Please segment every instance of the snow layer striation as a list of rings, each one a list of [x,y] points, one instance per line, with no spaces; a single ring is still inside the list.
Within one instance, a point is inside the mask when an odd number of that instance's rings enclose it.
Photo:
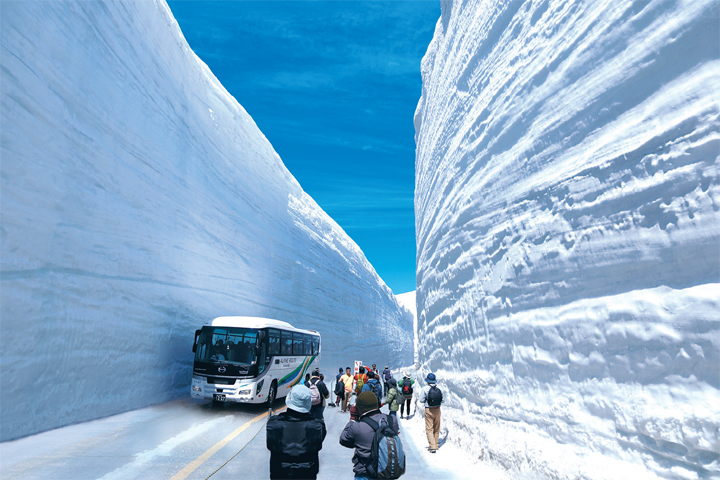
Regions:
[[[354,243],[303,191],[250,117],[189,48],[166,3],[156,2],[0,2],[2,62],[2,218],[0,402],[1,440],[189,395],[194,330],[217,315],[250,315],[276,318],[323,333],[324,362],[335,367],[369,355],[412,362],[412,321]],[[357,330],[377,332],[358,342]]]
[[[421,370],[435,372],[450,395],[444,416],[452,438],[485,459],[495,460],[508,468],[552,478],[717,478],[720,474],[720,176],[719,160],[720,38],[719,4],[715,1],[555,1],[445,0],[432,42],[423,61],[423,92],[415,116],[417,152],[416,165],[417,296]]]

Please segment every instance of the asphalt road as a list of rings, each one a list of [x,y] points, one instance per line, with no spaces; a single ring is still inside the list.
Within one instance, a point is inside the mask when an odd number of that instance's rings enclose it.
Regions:
[[[14,441],[0,443],[0,477],[4,479],[82,480],[89,479],[115,480],[138,479],[203,480],[212,474],[212,480],[235,479],[269,479],[269,453],[265,446],[265,425],[269,411],[263,406],[229,404],[214,406],[209,402],[198,402],[185,399],[129,412],[98,420],[46,432]],[[349,414],[340,413],[339,408],[326,407],[325,416],[328,433],[321,452],[319,480],[352,479],[352,451],[339,445],[340,433],[349,419]],[[417,446],[403,435],[401,422],[401,434],[407,457],[407,472],[402,478],[408,480],[425,480],[429,476],[442,479],[452,478],[452,474],[440,466],[429,466],[419,451],[425,445]],[[275,402],[274,409],[278,412],[286,407],[282,399]]]

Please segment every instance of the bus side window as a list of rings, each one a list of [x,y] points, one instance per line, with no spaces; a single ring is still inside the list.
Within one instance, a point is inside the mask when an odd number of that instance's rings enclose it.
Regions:
[[[293,350],[292,354],[295,355],[303,355],[303,334],[294,332],[292,335],[293,335]]]
[[[313,354],[312,349],[312,339],[311,335],[310,335],[304,334],[306,335],[303,335],[304,346],[303,351],[303,355],[307,356],[311,356]]]
[[[268,331],[269,335],[269,342],[268,355],[271,356],[276,355],[280,355],[281,349],[280,347],[281,343],[280,332],[277,330],[271,329]]]
[[[293,336],[292,332],[282,331],[281,334],[282,335],[281,352],[282,355],[293,355]]]
[[[320,337],[315,335],[312,335],[313,349],[313,355],[319,355],[320,351]]]

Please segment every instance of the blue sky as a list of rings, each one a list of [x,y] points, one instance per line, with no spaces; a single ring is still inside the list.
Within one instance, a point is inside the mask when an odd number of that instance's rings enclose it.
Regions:
[[[415,290],[414,162],[415,158],[413,114],[421,93],[420,62],[431,39],[441,10],[439,0],[381,1],[182,1],[168,2],[191,48],[211,69],[225,87],[250,114],[306,192],[357,242],[375,268],[395,294]]]

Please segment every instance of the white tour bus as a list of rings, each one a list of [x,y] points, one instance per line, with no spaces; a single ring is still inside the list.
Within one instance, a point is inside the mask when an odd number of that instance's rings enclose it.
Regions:
[[[320,335],[317,331],[298,329],[283,321],[256,317],[219,317],[196,331],[193,349],[195,353],[191,391],[191,398],[212,400],[216,403],[227,402],[258,403],[266,402],[271,405],[274,399],[286,396],[291,388],[304,380],[304,375],[320,362]]]

